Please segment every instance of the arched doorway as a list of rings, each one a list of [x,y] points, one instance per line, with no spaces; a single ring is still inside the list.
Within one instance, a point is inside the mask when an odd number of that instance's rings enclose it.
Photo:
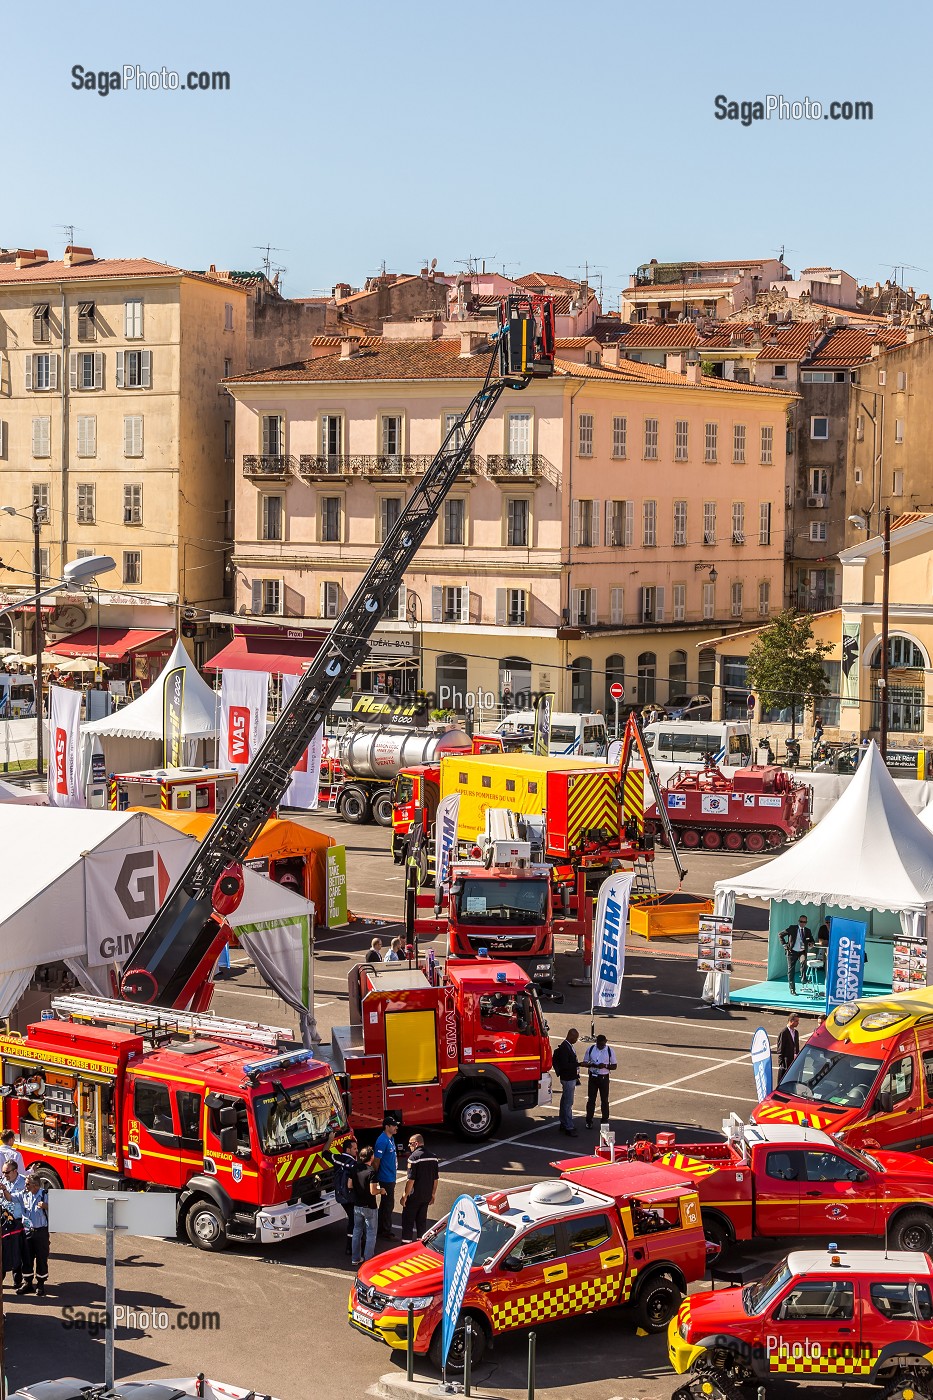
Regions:
[[[688,696],[688,661],[687,652],[682,649],[676,649],[670,653],[668,668],[668,698],[671,702],[676,698]]]
[[[461,712],[465,711],[465,698],[467,691],[467,661],[463,655],[448,653],[439,656],[436,665],[436,707],[442,709],[449,709]]]
[[[512,656],[503,658],[499,662],[498,672],[499,680],[499,703],[506,709],[526,710],[532,708],[531,663],[527,658]]]
[[[574,713],[585,713],[592,710],[592,663],[590,658],[583,657],[575,659],[571,664],[571,708]]]
[[[925,678],[927,659],[919,644],[905,634],[893,634],[888,639],[887,717],[889,733],[922,733],[924,728]],[[872,729],[880,729],[882,699],[880,683],[881,645],[880,640],[872,656],[870,664],[872,683]]]
[[[622,654],[612,654],[606,659],[605,692],[605,703],[604,712],[607,718],[607,725],[614,728],[616,709],[616,705],[610,693],[611,687],[614,683],[625,684],[625,660]],[[628,697],[624,697],[619,703],[619,715],[624,715]]]
[[[656,682],[657,660],[655,652],[644,652],[638,655],[637,668],[637,702],[639,706],[654,703],[656,699]]]

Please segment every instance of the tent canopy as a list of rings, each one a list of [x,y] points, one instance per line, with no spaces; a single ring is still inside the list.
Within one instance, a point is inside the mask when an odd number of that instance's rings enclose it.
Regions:
[[[838,907],[888,911],[923,911],[933,904],[933,831],[916,817],[896,786],[875,744],[871,744],[850,784],[824,818],[804,838],[772,860],[745,874],[715,882],[715,894],[800,904],[822,903]]]
[[[165,679],[169,672],[182,665],[186,669],[182,719],[182,730],[184,738],[209,738],[217,735],[216,696],[198,672],[180,639],[176,644],[162,671],[142,696],[110,715],[82,726],[82,733],[102,739],[108,737],[162,740]]]

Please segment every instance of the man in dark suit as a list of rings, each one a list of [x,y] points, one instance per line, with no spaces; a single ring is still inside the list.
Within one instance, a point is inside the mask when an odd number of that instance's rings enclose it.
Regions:
[[[798,1028],[799,1024],[799,1016],[794,1013],[789,1016],[786,1027],[781,1030],[777,1045],[779,1064],[779,1082],[784,1077],[799,1053],[800,1045]]]
[[[788,984],[791,995],[796,995],[796,969],[798,961],[805,959],[808,948],[814,946],[814,937],[808,926],[807,915],[801,914],[796,924],[791,925],[779,935],[786,953],[788,974]]]

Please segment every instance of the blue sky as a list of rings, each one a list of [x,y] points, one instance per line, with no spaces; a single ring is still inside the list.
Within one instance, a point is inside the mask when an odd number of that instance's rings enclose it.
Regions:
[[[152,257],[194,268],[259,266],[258,245],[272,243],[288,295],[310,295],[342,279],[356,285],[382,266],[415,272],[427,257],[449,272],[475,254],[497,268],[602,274],[608,306],[637,264],[648,259],[766,257],[784,245],[790,266],[839,264],[866,282],[893,276],[892,264],[909,264],[903,282],[933,289],[931,190],[924,173],[930,123],[927,81],[910,74],[930,49],[933,9],[903,6],[893,21],[864,0],[702,6],[683,0],[639,8],[613,3],[479,0],[459,5],[364,0],[269,7],[201,0],[134,7],[97,0],[89,7],[54,5],[47,20],[6,26],[0,63],[9,128],[3,159],[0,246],[43,246],[60,256],[67,224],[100,255]],[[125,63],[148,69],[230,71],[230,92],[74,91],[71,69],[120,70]],[[871,101],[873,121],[716,121],[716,94],[735,100]]]

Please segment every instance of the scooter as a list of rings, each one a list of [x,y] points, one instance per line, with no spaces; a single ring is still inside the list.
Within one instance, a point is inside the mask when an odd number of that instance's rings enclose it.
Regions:
[[[801,747],[799,739],[793,738],[788,738],[785,743],[786,753],[784,766],[797,769],[800,763],[800,751]]]

